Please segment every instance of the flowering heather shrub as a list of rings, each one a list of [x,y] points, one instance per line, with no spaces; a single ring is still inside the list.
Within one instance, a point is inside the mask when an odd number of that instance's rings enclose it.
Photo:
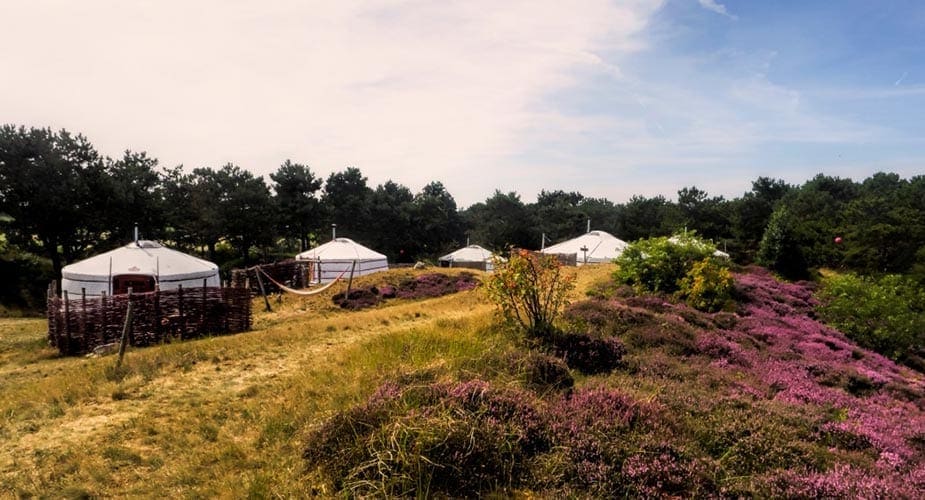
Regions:
[[[707,332],[700,334],[696,342],[696,351],[717,360],[725,360],[726,363],[745,367],[750,367],[752,363],[752,356],[744,351],[741,345],[731,341],[720,335],[714,333]]]
[[[663,348],[668,352],[677,355],[687,355],[696,353],[696,330],[680,322],[675,323],[664,321],[662,322],[631,329],[623,337],[627,345],[636,350],[655,348]]]
[[[559,358],[542,354],[532,353],[520,360],[520,370],[525,386],[539,392],[558,391],[569,389],[574,385],[574,380],[565,361]]]
[[[655,314],[645,309],[626,305],[616,300],[591,299],[574,303],[566,307],[563,313],[563,319],[570,327],[577,331],[582,331],[604,337],[620,335],[635,326],[656,322]]]
[[[594,495],[610,495],[627,491],[625,481],[621,476],[620,470],[625,459],[637,449],[637,440],[648,434],[664,434],[658,406],[638,401],[626,394],[612,389],[581,389],[560,399],[549,407],[550,420],[558,449],[565,454],[560,463],[562,481],[581,491],[586,491]]]
[[[639,452],[632,455],[623,462],[621,473],[625,492],[628,496],[650,498],[681,497],[696,497],[716,490],[711,478],[713,472],[706,462],[689,457],[670,443],[664,442],[655,445],[645,446]]]
[[[493,388],[486,382],[475,380],[465,383],[401,387],[393,383],[384,384],[364,404],[335,416],[310,434],[304,456],[310,468],[316,468],[339,492],[362,496],[458,495],[462,491],[470,494],[518,485],[526,475],[529,458],[550,448],[548,426],[543,415],[534,407],[533,398],[521,391]]]
[[[350,309],[361,309],[377,305],[384,299],[392,298],[417,299],[431,298],[473,289],[478,285],[478,281],[474,274],[464,272],[455,276],[451,276],[440,273],[423,274],[403,281],[396,287],[391,285],[374,286],[365,288],[352,289],[349,296],[346,300],[344,291],[331,297],[333,302],[343,308]]]
[[[769,479],[764,495],[771,497],[788,498],[888,499],[913,499],[922,498],[922,494],[925,489],[925,482],[900,480],[895,475],[879,476],[865,469],[837,463],[832,469],[823,472],[783,471]]]
[[[568,366],[587,374],[596,374],[610,371],[621,366],[622,359],[626,352],[623,343],[617,337],[608,337],[602,338],[586,334],[572,333],[556,333],[551,338],[552,349],[555,354],[563,359]]]
[[[396,293],[396,298],[416,299],[437,297],[462,291],[474,289],[478,285],[478,281],[473,274],[464,272],[456,276],[450,276],[440,273],[433,273],[418,275],[412,279],[406,280],[399,284]]]

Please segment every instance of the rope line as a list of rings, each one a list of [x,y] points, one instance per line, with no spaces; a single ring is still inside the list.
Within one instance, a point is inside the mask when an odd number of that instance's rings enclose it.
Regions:
[[[307,296],[318,294],[326,290],[340,280],[347,271],[346,269],[336,278],[332,281],[318,289],[310,290],[297,290],[286,286],[274,279],[259,266],[255,266],[256,270],[264,275],[269,280],[278,287],[284,291],[298,295]]]

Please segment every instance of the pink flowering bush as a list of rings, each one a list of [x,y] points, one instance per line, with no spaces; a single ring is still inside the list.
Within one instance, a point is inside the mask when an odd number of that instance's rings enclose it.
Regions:
[[[479,380],[451,383],[411,377],[384,383],[366,402],[326,420],[310,434],[304,457],[343,496],[500,496],[674,498],[754,497],[765,498],[925,498],[925,376],[861,346],[816,318],[815,284],[779,282],[766,270],[752,267],[734,275],[736,305],[732,311],[712,313],[697,310],[671,298],[600,291],[592,299],[570,305],[562,318],[574,337],[529,348],[521,344],[511,371],[495,366]],[[609,362],[599,355],[607,344],[616,349]],[[584,371],[586,376],[572,378],[569,368]]]

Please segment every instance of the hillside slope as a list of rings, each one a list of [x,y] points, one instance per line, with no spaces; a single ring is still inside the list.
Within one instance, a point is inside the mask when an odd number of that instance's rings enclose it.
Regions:
[[[380,461],[395,441],[377,439],[400,430],[415,450],[386,464],[397,474],[417,456],[430,459],[432,469],[418,468],[407,494],[439,492],[441,483],[468,492],[500,492],[549,495],[763,495],[920,498],[925,490],[925,381],[922,376],[861,348],[813,319],[811,286],[780,283],[758,268],[736,275],[740,304],[735,312],[705,314],[657,297],[634,297],[604,284],[611,268],[578,268],[579,288],[562,324],[570,330],[620,339],[628,350],[619,368],[591,376],[571,369],[572,389],[536,387],[523,373],[537,355],[496,323],[491,307],[477,290],[426,300],[394,300],[363,311],[346,311],[332,305],[330,295],[310,298],[285,297],[267,314],[258,301],[254,332],[129,351],[123,370],[114,370],[114,358],[61,358],[41,344],[45,326],[41,320],[0,321],[0,492],[7,495],[98,496],[287,496],[330,495],[343,487],[356,493],[393,491],[408,485],[395,476],[361,482],[335,477],[302,457],[322,449],[318,434],[344,418],[366,418],[369,407],[381,410],[359,453],[352,453],[353,440],[338,441],[327,456],[356,480],[374,451]],[[467,443],[453,459],[492,457],[468,469],[439,463],[440,457],[454,457],[450,438],[428,448],[424,439],[487,431],[485,439],[500,455]],[[369,278],[358,287],[409,276],[405,270],[390,277]],[[589,289],[599,290],[589,300],[579,296]]]

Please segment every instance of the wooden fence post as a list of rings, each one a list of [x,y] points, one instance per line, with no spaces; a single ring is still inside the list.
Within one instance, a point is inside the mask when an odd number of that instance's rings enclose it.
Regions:
[[[178,284],[178,310],[180,325],[180,339],[184,339],[185,336],[186,324],[183,303],[183,289],[182,284]]]
[[[350,273],[348,280],[345,296],[345,304],[350,300],[350,294],[352,286],[352,282],[354,274],[354,270],[356,265],[356,259],[352,263]]]
[[[209,330],[206,326],[206,318],[209,316],[206,314],[207,298],[207,279],[203,279],[202,286],[201,304],[200,321],[200,330],[199,334],[200,336],[204,333]]]
[[[154,306],[154,327],[156,340],[158,343],[163,342],[164,338],[162,324],[163,319],[161,314],[160,303],[160,286],[158,282],[155,286],[153,298]]]
[[[79,325],[79,332],[81,340],[84,344],[89,344],[86,338],[86,306],[87,308],[86,299],[86,291],[85,287],[81,287],[81,311]]]
[[[132,288],[128,287],[127,293],[128,299],[127,308],[125,320],[121,337],[116,367],[119,368],[121,365],[124,357],[128,336],[132,323]]]
[[[70,355],[71,345],[71,339],[69,325],[70,312],[69,303],[68,293],[65,289],[63,292],[64,308],[64,330],[66,342],[66,349],[63,351]]]
[[[262,279],[260,275],[261,273],[259,266],[255,266],[255,272],[260,290],[265,302],[265,307],[267,312],[272,312],[272,308],[268,299]]]
[[[107,295],[106,291],[101,291],[101,300],[100,323],[100,345],[106,344],[107,334],[109,327],[109,309],[110,303],[107,299]]]

